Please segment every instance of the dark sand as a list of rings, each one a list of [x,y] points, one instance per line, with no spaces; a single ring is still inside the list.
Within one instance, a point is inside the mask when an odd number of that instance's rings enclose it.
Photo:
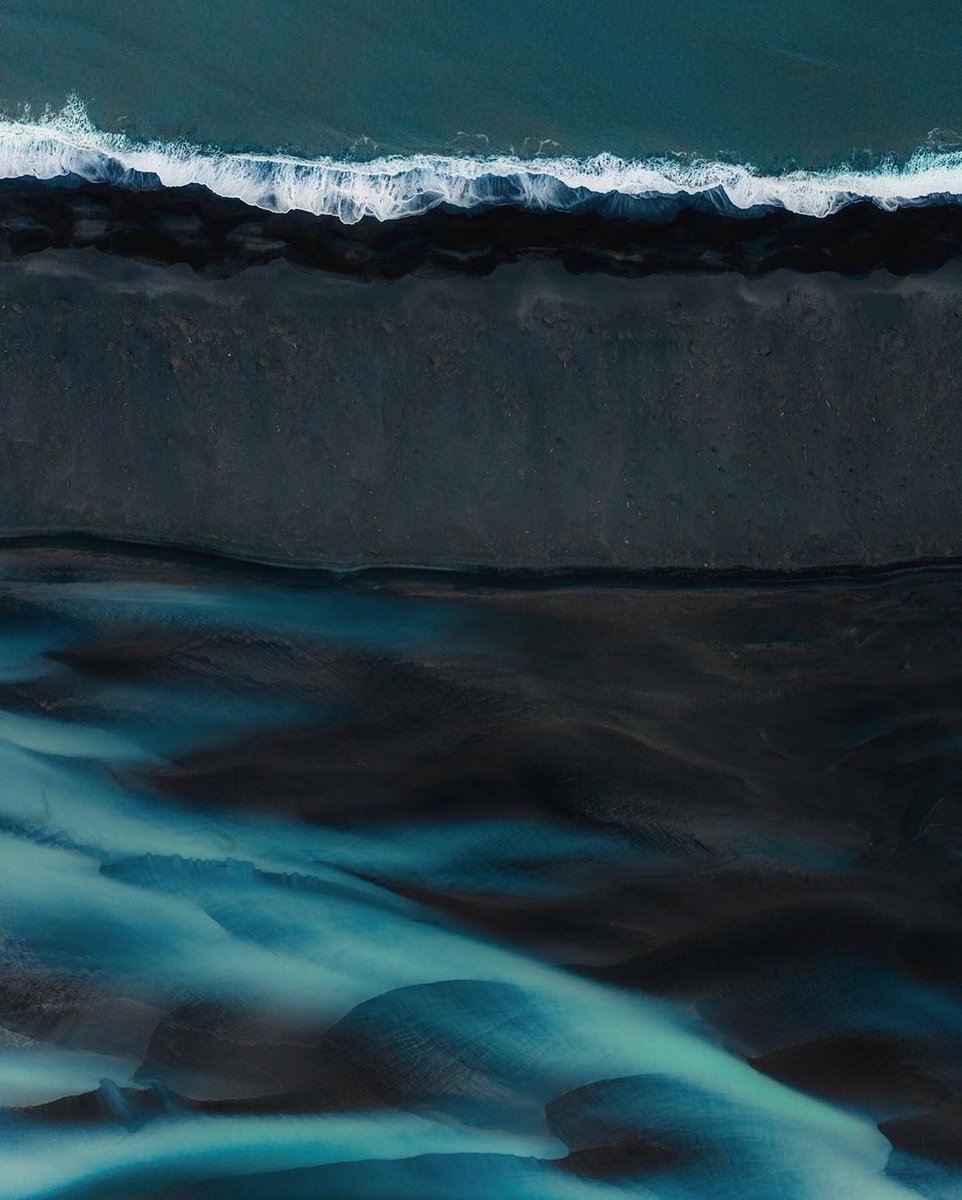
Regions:
[[[72,532],[194,546],[270,560],[345,567],[372,564],[550,569],[559,568],[803,569],[844,564],[872,565],[962,554],[962,406],[958,403],[962,337],[962,265],[953,261],[926,275],[773,272],[751,279],[736,273],[647,275],[571,274],[559,260],[510,262],[484,278],[424,272],[371,283],[278,260],[218,278],[211,271],[72,248],[23,254],[0,263],[0,534]]]

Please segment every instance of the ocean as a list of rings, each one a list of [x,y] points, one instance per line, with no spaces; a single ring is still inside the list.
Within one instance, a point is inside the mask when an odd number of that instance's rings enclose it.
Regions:
[[[651,210],[661,198],[694,195],[739,210],[774,204],[821,216],[854,197],[868,196],[885,205],[962,193],[962,89],[958,86],[962,25],[957,6],[933,0],[910,6],[888,0],[777,4],[754,0],[483,0],[402,0],[389,4],[360,0],[170,0],[148,6],[93,0],[3,0],[0,11],[0,176],[76,174],[134,184],[194,182],[267,208],[386,219],[445,203],[463,208],[498,202],[563,209],[600,201],[616,216]]]

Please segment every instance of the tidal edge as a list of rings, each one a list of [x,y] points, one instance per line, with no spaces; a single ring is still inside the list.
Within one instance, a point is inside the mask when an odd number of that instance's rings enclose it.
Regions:
[[[856,277],[881,268],[903,276],[928,271],[959,258],[962,247],[962,205],[940,201],[885,210],[870,201],[853,202],[828,217],[803,216],[784,209],[751,209],[740,215],[698,207],[667,211],[661,219],[615,219],[588,212],[533,211],[508,205],[465,210],[438,207],[423,214],[382,222],[369,217],[348,226],[334,217],[299,212],[273,213],[195,186],[134,191],[110,184],[90,184],[69,176],[48,181],[29,179],[0,181],[0,262],[51,249],[95,247],[106,253],[158,263],[181,264],[218,277],[277,260],[364,280],[393,280],[412,273],[486,275],[505,264],[530,259],[558,261],[571,273],[598,272],[631,277],[673,272],[762,274],[781,269],[804,272],[831,271]]]

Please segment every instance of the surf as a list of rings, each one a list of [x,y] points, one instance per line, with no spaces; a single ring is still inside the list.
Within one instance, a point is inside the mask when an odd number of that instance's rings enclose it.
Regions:
[[[0,120],[0,179],[79,180],[139,190],[198,187],[273,213],[300,211],[353,224],[368,218],[381,222],[421,215],[435,208],[471,210],[502,206],[545,212],[594,212],[611,218],[669,218],[687,207],[742,216],[776,209],[821,219],[851,204],[866,200],[885,210],[924,204],[958,202],[962,196],[962,150],[920,149],[903,164],[888,158],[869,170],[843,166],[830,170],[764,174],[747,165],[683,158],[624,159],[604,152],[589,158],[413,154],[358,161],[339,157],[301,158],[292,155],[234,152],[182,142],[144,141],[96,128],[76,97],[63,110],[36,118]]]

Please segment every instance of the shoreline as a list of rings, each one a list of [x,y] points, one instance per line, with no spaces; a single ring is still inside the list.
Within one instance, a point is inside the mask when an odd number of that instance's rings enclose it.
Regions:
[[[465,566],[435,567],[401,563],[341,567],[234,554],[226,550],[180,540],[170,542],[137,540],[99,534],[57,530],[36,534],[0,535],[0,561],[28,562],[35,557],[53,571],[59,563],[141,563],[205,571],[294,585],[304,582],[316,587],[358,590],[403,589],[418,593],[485,593],[593,591],[744,591],[757,592],[813,588],[881,586],[907,579],[950,579],[962,570],[962,556],[927,558],[871,564],[840,564],[784,570],[744,567],[706,569],[672,567],[626,568],[565,566],[560,568]]]
[[[616,219],[589,212],[536,211],[504,205],[466,211],[439,207],[420,215],[381,221],[369,217],[352,224],[299,211],[276,213],[215,194],[200,186],[130,190],[109,183],[23,179],[0,181],[0,261],[11,261],[48,250],[95,248],[112,256],[162,264],[184,264],[201,273],[221,277],[279,260],[342,277],[389,281],[415,274],[482,276],[517,261],[554,261],[573,274],[607,274],[633,278],[667,274],[735,274],[754,277],[782,270],[858,277],[883,268],[901,276],[928,272],[962,257],[962,203],[931,203],[885,210],[868,201],[854,202],[828,217],[803,216],[787,210],[759,210],[740,215],[691,207],[659,219]]]

